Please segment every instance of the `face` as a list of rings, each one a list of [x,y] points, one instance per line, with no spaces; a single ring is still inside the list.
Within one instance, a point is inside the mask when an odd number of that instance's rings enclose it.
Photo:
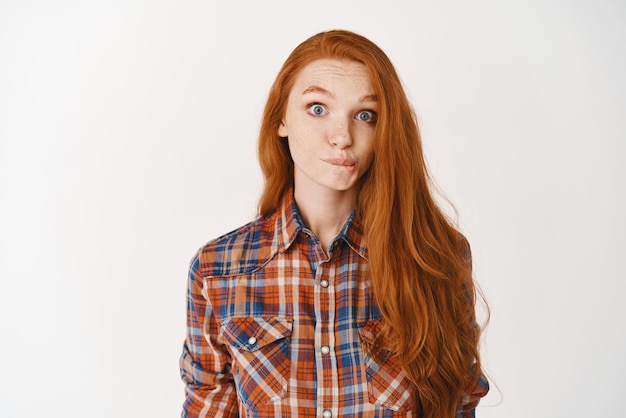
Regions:
[[[366,172],[372,162],[374,133],[378,108],[378,103],[365,66],[357,62],[332,59],[319,59],[305,66],[298,74],[289,95],[286,111],[278,132],[281,137],[287,137],[292,158],[294,162],[294,175],[295,187],[298,192],[314,193],[337,192],[355,192],[358,179]]]

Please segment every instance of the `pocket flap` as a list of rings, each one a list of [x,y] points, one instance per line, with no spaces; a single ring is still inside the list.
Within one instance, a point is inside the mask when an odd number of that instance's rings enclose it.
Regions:
[[[238,349],[249,351],[253,351],[279,340],[290,337],[292,330],[292,323],[290,319],[282,318],[263,318],[241,317],[239,318],[233,318],[223,326],[223,337],[233,346]]]
[[[359,334],[363,342],[369,344],[373,344],[380,331],[382,325],[380,320],[371,320],[359,327]]]

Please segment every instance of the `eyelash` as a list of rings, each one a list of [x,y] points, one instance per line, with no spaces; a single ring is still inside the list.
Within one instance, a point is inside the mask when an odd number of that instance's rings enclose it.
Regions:
[[[306,106],[309,113],[315,116],[321,116],[327,112],[327,110],[325,106],[323,104],[319,103],[312,103]],[[322,108],[324,112],[323,114],[319,114],[315,113],[312,109],[316,106],[318,106]]]
[[[372,124],[377,121],[377,113],[372,110],[363,110],[358,112],[355,118],[359,121]],[[307,105],[307,110],[311,115],[316,116],[321,116],[325,115],[327,111],[326,107],[322,104],[317,102]],[[364,114],[362,113],[367,113],[371,116],[369,120],[364,120],[360,119],[359,115]],[[311,109],[316,106],[323,108],[323,113],[316,113]]]
[[[356,120],[362,121],[366,123],[372,123],[370,124],[376,123],[377,119],[377,114],[375,111],[369,110],[363,110],[358,113],[356,118],[358,119]],[[359,114],[360,115],[364,113],[369,113],[370,115],[370,119],[368,120],[363,120],[359,118]]]

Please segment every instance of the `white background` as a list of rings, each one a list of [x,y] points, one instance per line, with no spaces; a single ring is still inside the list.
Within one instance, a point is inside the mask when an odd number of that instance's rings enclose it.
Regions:
[[[184,390],[177,371],[184,331],[186,270],[197,247],[253,218],[262,180],[256,161],[256,133],[267,92],[283,60],[300,41],[324,29],[345,28],[362,33],[380,45],[393,60],[419,115],[427,156],[435,178],[458,209],[460,226],[473,245],[476,276],[489,301],[492,317],[483,341],[484,364],[494,382],[477,415],[483,417],[622,417],[626,369],[625,249],[626,59],[626,3],[619,1],[358,1],[277,2],[273,1],[0,1],[0,417],[179,417]]]

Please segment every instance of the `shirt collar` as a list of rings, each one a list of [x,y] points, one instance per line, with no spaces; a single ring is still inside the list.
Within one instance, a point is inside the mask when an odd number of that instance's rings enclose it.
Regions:
[[[289,189],[285,194],[281,206],[275,215],[276,217],[274,241],[278,251],[283,252],[290,248],[299,233],[305,229],[305,225],[301,217],[293,196],[293,189]],[[362,258],[367,259],[367,251],[361,225],[356,216],[356,211],[353,210],[347,221],[344,224],[338,235],[338,239],[345,241],[352,250],[359,254]]]

